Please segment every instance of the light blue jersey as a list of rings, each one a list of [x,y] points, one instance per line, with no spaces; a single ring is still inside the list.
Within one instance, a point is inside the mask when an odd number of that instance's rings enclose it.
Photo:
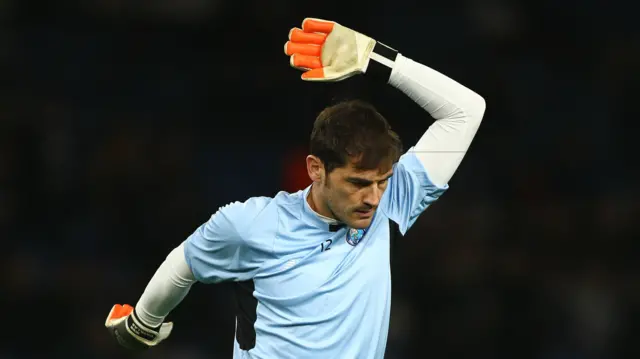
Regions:
[[[329,225],[311,209],[306,200],[310,187],[292,194],[281,192],[274,197],[254,197],[244,202],[236,202],[221,208],[186,240],[185,251],[187,262],[198,280],[205,283],[236,281],[238,306],[234,358],[269,359],[314,359],[383,359],[386,347],[391,304],[390,241],[394,222],[401,234],[405,234],[422,212],[449,187],[436,187],[429,179],[422,164],[413,153],[407,152],[398,162],[370,226],[366,231]]]

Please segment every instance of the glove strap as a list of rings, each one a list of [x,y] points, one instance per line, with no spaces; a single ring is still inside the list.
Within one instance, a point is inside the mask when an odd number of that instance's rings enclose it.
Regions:
[[[369,57],[370,60],[366,71],[367,75],[381,81],[387,83],[391,75],[392,70],[395,64],[395,61],[398,55],[398,51],[377,41]]]
[[[147,326],[142,323],[134,310],[131,314],[127,319],[127,326],[131,333],[141,338],[150,342],[155,341],[159,334],[160,326],[153,328]]]

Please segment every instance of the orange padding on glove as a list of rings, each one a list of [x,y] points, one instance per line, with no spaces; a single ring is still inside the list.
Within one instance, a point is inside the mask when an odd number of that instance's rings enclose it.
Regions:
[[[112,309],[111,314],[108,319],[113,320],[119,319],[125,317],[129,315],[133,312],[134,308],[131,306],[127,304],[122,305],[118,304],[116,304]]]
[[[301,69],[311,70],[302,74],[302,78],[324,78],[323,65],[321,60],[322,46],[326,40],[327,36],[333,29],[335,23],[308,18],[302,22],[302,29],[294,28],[289,32],[289,40],[285,44],[285,51],[286,55],[291,56],[290,62],[291,66]]]

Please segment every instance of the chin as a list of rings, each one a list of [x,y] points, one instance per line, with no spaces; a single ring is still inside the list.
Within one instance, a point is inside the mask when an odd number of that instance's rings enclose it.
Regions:
[[[361,229],[365,229],[370,225],[372,221],[372,217],[368,217],[370,218],[360,218],[354,219],[348,224],[350,228]]]

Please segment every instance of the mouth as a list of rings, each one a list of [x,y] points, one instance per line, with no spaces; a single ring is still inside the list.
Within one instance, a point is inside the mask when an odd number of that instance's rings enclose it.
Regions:
[[[371,207],[370,209],[358,210],[355,211],[356,214],[361,218],[367,218],[371,216],[373,213],[374,211]]]

